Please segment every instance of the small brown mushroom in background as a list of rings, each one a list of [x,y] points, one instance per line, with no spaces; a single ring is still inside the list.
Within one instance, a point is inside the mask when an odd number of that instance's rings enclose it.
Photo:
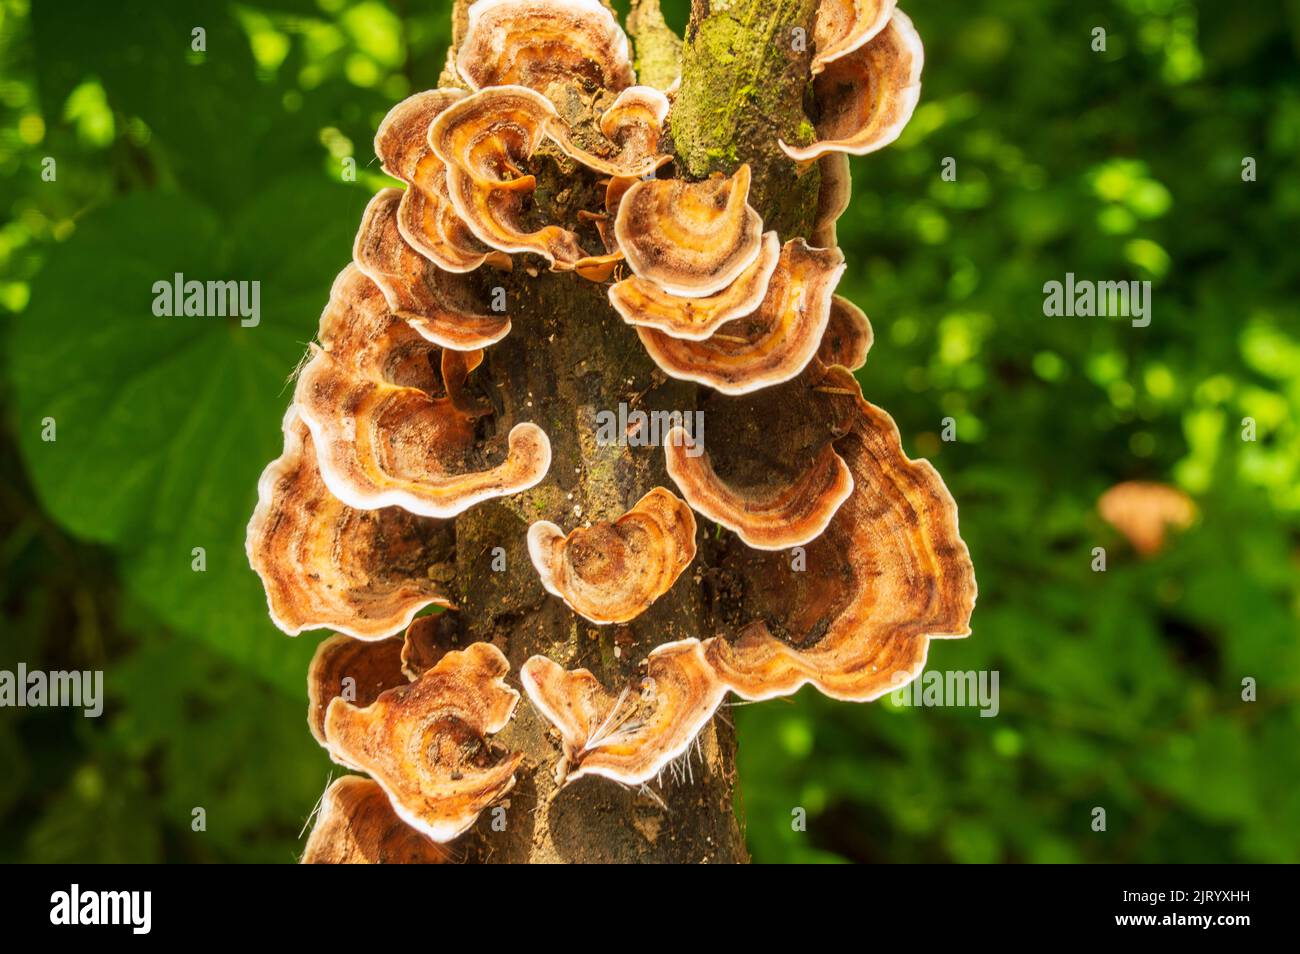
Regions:
[[[832,294],[846,266],[840,250],[810,248],[801,238],[786,242],[762,303],[752,313],[724,324],[707,339],[699,341],[684,340],[647,327],[636,328],[643,345],[657,365],[670,377],[703,383],[727,395],[745,394],[795,378],[816,354],[831,313]]]
[[[725,697],[726,689],[704,657],[702,644],[696,639],[660,644],[646,660],[646,676],[638,687],[625,688],[617,697],[606,692],[587,669],[567,670],[543,656],[532,656],[521,669],[521,680],[532,704],[560,731],[564,757],[556,772],[565,785],[588,775],[599,775],[627,785],[638,785],[654,779],[668,764],[685,753]]]
[[[398,818],[381,787],[372,780],[353,775],[345,775],[331,784],[322,797],[315,823],[301,860],[305,864],[441,864],[448,860],[446,851]]]
[[[819,536],[854,488],[853,478],[846,463],[828,442],[798,479],[788,484],[776,482],[761,488],[735,488],[719,480],[706,453],[701,453],[684,429],[677,426],[664,440],[667,470],[687,501],[696,511],[737,534],[749,547],[765,550],[778,550],[804,544]]]
[[[665,488],[653,488],[616,521],[577,529],[567,535],[551,521],[537,521],[528,529],[529,554],[546,590],[563,599],[569,607],[595,624],[623,623],[635,618],[666,592],[695,557],[696,522],[689,507]]]
[[[422,572],[434,558],[429,548],[437,543],[437,522],[398,509],[358,510],[347,506],[330,493],[320,475],[310,433],[292,407],[284,418],[284,453],[265,468],[258,485],[259,502],[247,528],[246,551],[250,564],[264,583],[272,622],[291,636],[315,628],[331,628],[360,639],[380,639],[403,629],[420,609],[431,604],[452,606],[443,588]]]
[[[717,294],[737,279],[760,253],[763,221],[747,201],[751,178],[750,166],[742,164],[732,176],[693,182],[681,180],[643,180],[631,185],[621,197],[615,221],[615,237],[635,275],[652,282],[671,295],[697,298]]]
[[[1193,524],[1197,516],[1197,507],[1190,497],[1177,488],[1165,484],[1141,481],[1126,481],[1109,488],[1098,500],[1098,511],[1104,520],[1122,534],[1141,557],[1155,556],[1164,548],[1169,529],[1184,530]]]
[[[895,141],[911,117],[919,101],[924,57],[921,41],[910,19],[900,10],[895,10],[884,28],[863,46],[827,64],[814,81],[814,95],[821,113],[816,125],[818,140],[809,145],[796,148],[782,142],[781,147],[791,158],[801,162],[810,162],[828,153],[837,151],[857,155],[873,152]]]
[[[510,667],[502,652],[488,643],[475,643],[463,651],[451,651],[413,683],[383,692],[372,704],[361,709],[338,697],[328,705],[324,731],[331,756],[342,765],[366,772],[382,786],[400,819],[437,842],[447,842],[470,827],[480,812],[511,790],[522,753],[499,755],[492,751],[487,738],[506,726],[518,701],[518,693],[507,686],[502,678]]]

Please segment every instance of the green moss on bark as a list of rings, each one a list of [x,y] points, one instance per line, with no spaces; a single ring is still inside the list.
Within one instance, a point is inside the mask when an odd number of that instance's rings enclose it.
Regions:
[[[682,41],[664,21],[658,0],[633,0],[627,20],[627,30],[633,39],[638,82],[661,89],[667,89],[679,75],[682,49]]]
[[[779,148],[778,140],[801,144],[811,140],[811,127],[802,107],[808,84],[816,0],[715,0],[695,4],[682,55],[682,86],[670,121],[679,163],[691,177],[701,178],[715,172],[731,173],[739,163],[748,162],[754,173],[751,200],[769,227],[777,228],[784,238],[807,234],[815,207],[819,178],[815,168],[801,174]]]

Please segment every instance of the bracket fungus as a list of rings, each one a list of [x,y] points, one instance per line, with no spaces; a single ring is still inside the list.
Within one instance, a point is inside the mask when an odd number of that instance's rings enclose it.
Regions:
[[[414,680],[436,664],[450,649],[446,639],[440,633],[441,625],[448,618],[440,614],[418,617],[407,627],[400,654],[401,670],[408,680]]]
[[[381,123],[375,135],[374,150],[385,172],[410,186],[402,195],[396,211],[396,224],[401,237],[417,252],[446,272],[458,273],[472,271],[486,263],[507,269],[512,265],[508,255],[491,249],[477,239],[455,212],[447,190],[446,167],[428,145],[428,126],[438,114],[465,95],[461,89],[437,89],[417,93],[393,107]]]
[[[617,697],[605,691],[590,670],[567,671],[546,657],[534,656],[525,663],[520,678],[532,704],[560,732],[564,757],[558,773],[565,785],[588,775],[599,775],[626,785],[639,785],[654,779],[668,764],[685,753],[720,704],[727,690],[705,657],[702,644],[696,638],[660,645],[646,658],[646,675],[635,688],[627,687]]]
[[[438,524],[396,508],[360,510],[347,506],[328,491],[317,466],[312,437],[292,406],[283,418],[284,453],[265,468],[258,485],[258,504],[247,528],[246,551],[250,563],[263,581],[272,622],[291,636],[309,629],[328,627],[361,639],[380,639],[405,628],[419,610],[431,604],[448,607],[452,605],[442,586],[428,578],[426,567],[437,560]]]
[[[377,128],[373,147],[383,169],[405,186],[380,190],[365,207],[348,264],[336,279],[283,421],[284,453],[264,470],[247,536],[247,558],[264,583],[272,622],[288,633],[329,628],[308,669],[309,729],[336,762],[354,771],[326,790],[304,862],[434,862],[523,776],[537,807],[532,825],[509,825],[507,854],[527,854],[557,837],[547,817],[568,782],[595,775],[638,790],[697,750],[708,761],[709,797],[683,796],[671,809],[731,805],[727,743],[694,747],[729,692],[753,701],[791,694],[807,683],[838,700],[871,701],[921,672],[931,639],[967,635],[977,589],[952,497],[931,465],[907,458],[892,418],[866,400],[855,376],[873,344],[868,316],[835,290],[846,266],[835,228],[852,195],[848,154],[865,155],[895,140],[917,106],[924,55],[914,27],[892,0],[827,0],[777,11],[813,30],[816,50],[805,76],[762,92],[736,101],[735,143],[693,142],[719,133],[697,127],[701,28],[681,42],[648,6],[632,17],[664,40],[649,54],[638,36],[639,84],[626,35],[604,0],[459,0],[442,88],[418,92],[392,107]],[[572,426],[625,402],[658,428],[657,414],[669,414],[663,459]],[[524,662],[518,681],[541,717],[509,723],[518,706],[506,654]],[[811,122],[817,141],[793,148],[771,133]],[[816,163],[820,180],[775,195]],[[558,523],[587,511],[589,521],[566,534]],[[557,758],[557,787],[538,771]],[[559,731],[558,752],[541,735],[547,724]],[[731,15],[697,3],[696,18]],[[1102,513],[1120,525],[1111,494]],[[453,611],[414,618],[430,604]],[[559,651],[574,669],[537,652]]]
[[[405,824],[395,813],[381,787],[371,779],[347,774],[333,782],[322,796],[314,827],[306,845],[302,859],[303,864],[441,864],[448,860],[445,849]]]
[[[505,795],[513,786],[522,753],[500,754],[493,751],[487,738],[503,729],[512,715],[520,694],[506,685],[503,677],[510,667],[502,652],[488,643],[475,643],[465,650],[450,652],[412,683],[383,692],[369,705],[361,709],[339,697],[330,702],[326,713],[325,734],[330,755],[342,765],[367,772],[387,793],[395,811],[407,824],[437,842],[447,842],[471,826],[481,811]]]
[[[384,692],[416,680],[439,662],[448,650],[442,646],[437,633],[438,616],[422,616],[411,621],[404,634],[376,640],[361,640],[342,634],[334,634],[318,644],[308,668],[308,724],[313,737],[323,746],[328,747],[325,731],[326,712],[333,699],[341,698],[363,707],[371,704]]]
[[[634,275],[611,286],[608,293],[610,302],[628,324],[656,329],[669,337],[685,340],[702,340],[708,338],[725,323],[750,313],[762,303],[778,263],[781,250],[777,234],[770,230],[763,237],[759,255],[734,281],[715,294],[694,299],[671,294],[652,281]]]
[[[462,99],[443,111],[429,126],[428,141],[435,154],[446,164],[448,194],[455,209],[472,233],[486,245],[505,253],[535,253],[545,258],[554,268],[570,268],[587,254],[573,231],[553,223],[530,229],[527,223],[530,201],[537,184],[536,176],[521,172],[558,118],[554,107],[544,96],[522,85],[487,88]]]
[[[956,504],[931,464],[906,457],[896,425],[886,413],[865,401],[854,378],[843,368],[817,369],[828,402],[843,405],[852,426],[834,445],[853,476],[853,489],[819,536],[807,544],[807,562],[820,568],[816,574],[796,571],[784,556],[743,548],[730,553],[723,565],[746,582],[751,621],[732,638],[715,637],[707,642],[707,657],[729,687],[744,698],[755,700],[790,694],[808,682],[835,699],[869,702],[920,674],[930,639],[966,637],[976,595],[973,567],[958,530]]]
[[[325,734],[325,715],[330,703],[335,697],[343,697],[360,705],[369,705],[384,691],[405,684],[408,679],[403,667],[403,655],[406,639],[400,635],[376,641],[361,641],[343,634],[336,634],[319,643],[308,668],[308,724],[314,738],[323,746],[327,745]]]
[[[830,152],[822,156],[818,163],[820,178],[817,207],[809,240],[811,245],[818,247],[833,247],[838,244],[836,222],[849,206],[851,199],[851,173],[848,155],[842,152]]]
[[[840,250],[810,248],[802,238],[786,242],[761,304],[748,315],[730,320],[703,341],[685,340],[650,327],[637,327],[643,345],[657,365],[671,377],[698,382],[726,394],[744,394],[789,380],[800,373],[816,353],[830,318],[832,293],[846,266]]]
[[[897,6],[897,0],[819,0],[814,29],[816,51],[810,68],[813,75],[821,73],[827,64],[854,52],[875,37],[886,25]]]
[[[416,252],[402,235],[398,225],[398,207],[407,193],[397,189],[385,189],[375,195],[364,212],[354,247],[354,259],[358,268],[379,287],[394,314],[407,320],[416,331],[439,346],[456,350],[474,350],[496,343],[511,330],[510,318],[505,314],[476,312],[472,305],[474,295],[465,276],[444,270]]]
[[[480,502],[529,488],[544,477],[550,462],[549,443],[544,432],[533,423],[517,423],[507,436],[507,451],[501,463],[477,470],[472,423],[450,398],[436,399],[417,388],[406,388],[349,376],[327,352],[319,351],[302,371],[296,402],[313,431],[322,475],[332,494],[359,510],[396,506],[424,516],[450,518]]]
[[[460,74],[473,89],[521,84],[542,93],[553,81],[573,78],[585,80],[596,87],[618,92],[634,82],[627,37],[608,8],[596,0],[481,0],[469,7],[468,26],[456,60]]]
[[[759,254],[763,233],[761,216],[747,203],[751,178],[749,165],[742,165],[733,175],[694,182],[655,179],[636,182],[620,198],[614,233],[632,271],[672,295],[698,298],[718,293],[737,279]]]
[[[494,466],[480,467],[475,423],[480,414],[464,397],[465,380],[482,355],[441,352],[443,394],[434,396],[429,375],[410,377],[396,372],[413,367],[420,373],[428,367],[409,360],[412,354],[428,356],[438,351],[385,309],[382,298],[360,272],[348,269],[337,279],[319,331],[321,343],[299,374],[293,403],[312,433],[321,475],[330,492],[349,506],[364,510],[398,505],[416,515],[449,518],[486,499],[518,492],[541,481],[550,465],[550,442],[535,423],[517,423],[508,434],[505,459]]]
[[[655,487],[614,522],[601,522],[566,534],[555,524],[546,520],[533,523],[528,532],[528,550],[533,563],[546,590],[562,599],[574,611],[596,624],[622,623],[636,618],[669,589],[696,555],[696,523],[690,508],[665,488]]]
[[[665,440],[666,465],[668,472],[692,508],[739,536],[750,547],[762,550],[779,550],[807,543],[819,536],[854,488],[853,477],[847,465],[830,443],[825,444],[809,466],[791,483],[775,481],[762,488],[739,488],[730,486],[719,479],[706,452],[694,442],[682,427],[671,430]]]
[[[434,89],[416,93],[391,108],[379,125],[374,136],[374,151],[386,173],[409,184],[419,179],[432,156],[427,140],[428,127],[441,112],[467,94],[461,89]]]
[[[830,152],[864,155],[879,150],[896,140],[910,119],[919,101],[924,54],[920,39],[910,19],[900,10],[895,10],[884,27],[862,46],[828,63],[814,81],[814,97],[821,113],[815,124],[818,139],[808,146],[793,147],[782,142],[781,147],[791,158],[801,162],[810,162]]]
[[[565,123],[556,117],[547,123],[548,136],[568,155],[590,169],[611,176],[634,178],[651,175],[673,157],[658,150],[664,122],[670,109],[669,100],[663,92],[647,86],[633,86],[623,90],[600,118],[599,126],[608,155],[600,155],[582,147],[574,139]]]
[[[828,322],[817,353],[820,361],[827,366],[840,365],[851,371],[856,371],[864,366],[870,349],[874,341],[874,334],[868,318],[861,308],[840,295],[833,295]]]

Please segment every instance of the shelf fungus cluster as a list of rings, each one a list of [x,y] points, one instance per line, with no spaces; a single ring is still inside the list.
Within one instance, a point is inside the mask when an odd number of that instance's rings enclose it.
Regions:
[[[866,154],[895,140],[917,103],[923,55],[915,30],[893,0],[821,0],[810,72],[816,141],[784,150],[802,173],[818,168],[821,192],[808,234],[779,235],[752,204],[750,165],[694,180],[674,154],[669,127],[676,89],[637,84],[627,36],[600,0],[478,0],[467,5],[443,88],[417,93],[390,110],[374,137],[380,166],[403,187],[382,189],[366,206],[348,264],[337,277],[283,420],[283,454],[264,470],[246,540],[249,561],[265,585],[271,619],[288,634],[326,628],[308,673],[309,729],[335,762],[350,771],[325,791],[303,860],[327,862],[443,862],[450,842],[541,766],[512,723],[522,691],[550,734],[558,785],[595,775],[631,787],[651,782],[690,749],[730,692],[750,701],[792,694],[807,683],[837,700],[870,701],[922,671],[930,639],[967,635],[976,590],[954,502],[934,468],[906,456],[892,418],[865,400],[856,377],[873,342],[865,313],[835,290],[846,268],[834,223],[850,202],[847,154]],[[716,438],[678,426],[633,474],[651,477],[601,504],[601,520],[555,503],[575,478],[551,473],[555,415],[524,394],[506,394],[496,361],[506,339],[529,338],[523,360],[545,361],[546,314],[500,304],[503,280],[540,282],[572,281],[609,304],[603,334],[621,334],[696,403]],[[515,547],[546,611],[608,634],[668,617],[666,593],[690,589],[695,635],[665,625],[633,679],[595,675],[572,640],[550,659],[506,638],[464,643],[440,630],[466,596],[457,516],[494,499],[519,522]]]

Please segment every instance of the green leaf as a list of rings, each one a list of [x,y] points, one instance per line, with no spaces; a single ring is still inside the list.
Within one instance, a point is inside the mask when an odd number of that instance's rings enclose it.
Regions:
[[[156,795],[159,813],[177,846],[188,860],[222,860],[233,857],[260,862],[292,862],[300,851],[299,835],[316,801],[337,769],[305,727],[306,700],[290,700],[268,687],[254,685],[198,646],[165,639],[153,640],[116,664],[105,684],[116,709],[105,748],[158,767],[162,783]],[[192,824],[194,808],[204,809],[206,827],[196,832]]]
[[[181,194],[131,195],[89,218],[68,242],[54,249],[34,285],[31,305],[14,326],[9,356],[21,450],[38,493],[48,511],[77,536],[110,545],[119,556],[126,583],[161,619],[299,695],[313,641],[284,638],[269,623],[259,582],[246,563],[243,531],[256,499],[256,480],[263,466],[280,452],[279,421],[289,400],[288,376],[314,333],[332,278],[342,266],[365,198],[357,191],[315,180],[276,183],[249,202],[230,225],[223,228],[212,212]],[[260,282],[260,323],[242,328],[238,318],[154,316],[153,285],[178,273],[187,279]],[[206,571],[192,570],[193,548],[204,548]],[[42,420],[55,420],[57,440],[42,440]]]
[[[34,4],[31,18],[40,93],[47,115],[58,115],[71,91],[86,78],[97,77],[104,85],[111,105],[126,116],[143,118],[179,180],[198,194],[218,196],[226,203],[247,197],[247,185],[261,166],[255,150],[257,136],[276,119],[268,89],[257,83],[249,42],[224,1],[202,0],[187,4],[154,3],[149,0],[122,0],[118,3],[85,5],[73,13],[56,4]],[[203,30],[203,53],[193,49],[197,29]]]

